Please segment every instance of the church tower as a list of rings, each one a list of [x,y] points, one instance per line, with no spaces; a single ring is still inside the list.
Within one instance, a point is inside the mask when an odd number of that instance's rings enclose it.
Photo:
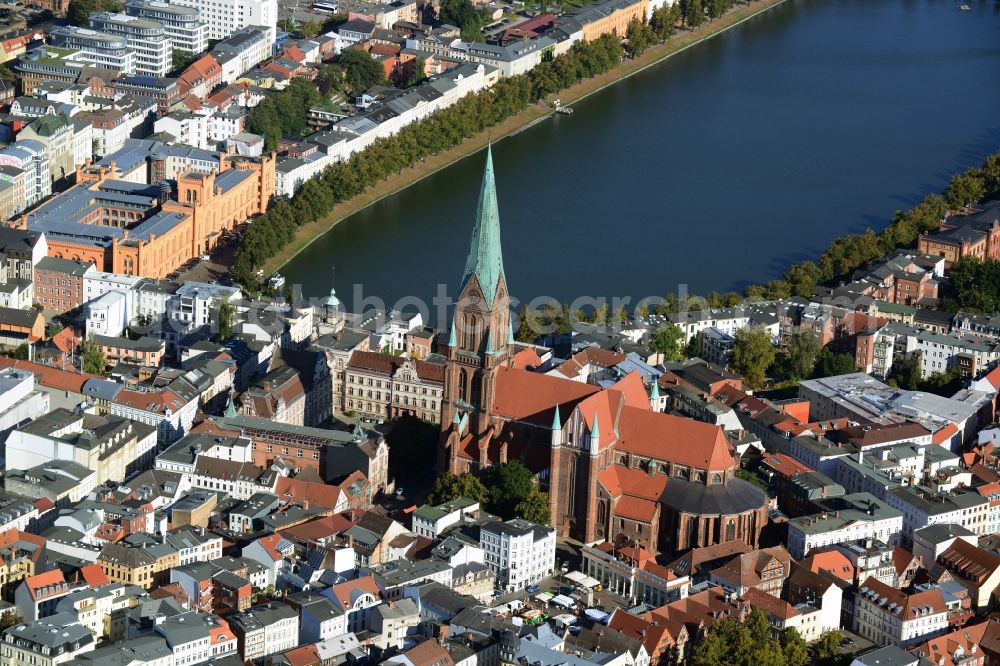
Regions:
[[[495,392],[497,369],[509,360],[512,337],[509,300],[504,273],[501,245],[499,217],[491,149],[488,147],[474,230],[451,326],[447,354],[448,360],[441,422],[445,428],[466,417],[470,433],[477,437],[485,434],[489,426],[489,414]]]

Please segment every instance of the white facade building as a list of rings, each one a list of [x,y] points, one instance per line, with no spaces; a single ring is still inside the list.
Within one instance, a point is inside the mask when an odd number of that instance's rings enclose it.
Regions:
[[[225,39],[241,28],[252,26],[265,26],[269,31],[270,44],[274,42],[277,32],[277,0],[178,0],[173,4],[198,9],[202,19],[208,26],[208,38],[214,40]]]
[[[484,525],[480,532],[480,546],[483,550],[485,563],[493,572],[496,577],[498,587],[508,591],[517,591],[537,582],[552,573],[555,563],[556,531],[552,528],[538,525],[522,519],[513,519],[505,522],[495,522]]]
[[[831,506],[843,504],[841,508],[791,519],[788,523],[787,549],[794,559],[802,559],[814,548],[869,539],[876,539],[888,544],[894,544],[903,528],[903,513],[868,493],[862,492],[840,498],[831,502]]]
[[[172,49],[196,55],[208,49],[209,27],[201,18],[199,10],[195,7],[183,6],[157,0],[131,0],[125,4],[125,12],[129,15],[161,23]]]
[[[161,23],[121,13],[101,12],[90,15],[90,26],[97,31],[122,37],[126,40],[128,47],[134,54],[134,73],[158,77],[164,77],[172,68],[172,46]]]

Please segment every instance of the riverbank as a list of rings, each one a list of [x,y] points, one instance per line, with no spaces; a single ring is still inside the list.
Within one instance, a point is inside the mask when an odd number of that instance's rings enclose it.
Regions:
[[[551,102],[558,97],[564,105],[570,105],[745,21],[783,2],[785,0],[757,0],[751,4],[736,6],[723,17],[692,30],[682,30],[665,43],[654,45],[637,58],[625,61],[613,70],[601,75],[587,79],[558,93],[499,124],[473,137],[450,149],[416,164],[368,189],[361,194],[336,206],[328,216],[298,228],[295,239],[261,266],[265,274],[273,273],[345,218],[414,184],[440,170],[484,148],[487,143],[519,132],[552,114]]]

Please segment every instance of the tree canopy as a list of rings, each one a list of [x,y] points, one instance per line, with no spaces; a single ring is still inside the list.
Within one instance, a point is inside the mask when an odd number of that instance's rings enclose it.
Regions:
[[[739,330],[735,333],[730,367],[733,371],[741,375],[746,383],[753,388],[759,388],[763,386],[767,370],[774,360],[776,352],[772,345],[770,335],[765,329],[748,327]]]
[[[820,341],[815,334],[807,329],[800,329],[791,335],[788,342],[788,357],[790,374],[793,379],[804,379],[811,376],[820,350]]]
[[[80,352],[82,360],[83,372],[92,374],[105,375],[107,366],[105,357],[94,337],[90,336],[83,340],[80,346]]]
[[[354,95],[359,95],[373,86],[385,82],[385,72],[381,63],[368,53],[359,49],[348,49],[340,54],[338,63],[343,70],[345,81],[350,92]]]
[[[430,493],[427,498],[427,502],[432,505],[436,505],[454,500],[460,497],[464,497],[484,504],[488,497],[488,491],[479,478],[472,474],[456,475],[450,472],[446,472],[437,477]]]
[[[268,96],[255,106],[247,117],[246,124],[247,131],[262,135],[265,141],[264,151],[273,150],[283,135],[300,135],[307,130],[307,115],[309,108],[320,100],[319,90],[311,82],[298,78],[292,80],[286,89]]]
[[[91,13],[98,12],[121,12],[123,5],[121,0],[70,0],[67,11],[67,21],[72,25],[80,27],[89,27],[89,20]]]
[[[783,631],[778,641],[772,640],[770,626],[766,615],[761,609],[753,609],[742,623],[731,617],[725,617],[718,620],[706,631],[697,637],[690,661],[693,666],[717,666],[722,663],[731,666],[803,666],[809,662],[808,646],[794,627]]]
[[[484,23],[483,15],[475,8],[470,0],[442,0],[440,4],[439,21],[458,27],[461,31],[461,37],[463,41],[477,41],[482,38],[482,30]]]
[[[653,350],[662,355],[664,361],[677,361],[682,359],[684,354],[684,334],[680,327],[672,323],[668,323],[660,327],[654,332],[651,343]]]

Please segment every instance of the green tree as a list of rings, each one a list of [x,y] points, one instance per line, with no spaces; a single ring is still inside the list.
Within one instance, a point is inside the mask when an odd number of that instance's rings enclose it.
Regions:
[[[843,640],[843,635],[838,629],[832,629],[823,633],[812,645],[812,650],[815,663],[822,664],[834,663],[842,656],[839,649],[840,645]]]
[[[310,19],[300,25],[298,31],[301,36],[306,39],[310,39],[318,34],[323,26],[319,21]]]
[[[121,0],[70,0],[67,12],[67,21],[72,25],[80,27],[88,27],[91,13],[96,12],[120,12],[123,6]]]
[[[549,495],[535,488],[529,495],[519,502],[515,508],[515,514],[524,519],[542,525],[550,525],[550,504]]]
[[[90,336],[82,341],[80,351],[83,366],[82,369],[84,373],[101,375],[105,375],[107,365],[105,357],[94,337]]]
[[[440,4],[439,18],[441,22],[453,25],[459,28],[461,32],[462,41],[478,41],[482,36],[482,29],[484,22],[482,15],[473,5],[471,0],[443,0]]]
[[[484,480],[489,490],[489,498],[488,507],[490,511],[506,519],[515,517],[517,507],[531,495],[536,489],[532,472],[518,460],[514,460],[493,467],[489,469]]]
[[[651,343],[654,351],[662,356],[664,361],[677,361],[683,359],[683,343],[684,333],[676,324],[668,323],[657,329],[653,335]]]
[[[88,27],[90,14],[97,11],[99,5],[98,0],[71,0],[68,6],[66,17],[68,22],[72,25],[80,27]]]
[[[637,57],[643,53],[653,42],[653,34],[649,24],[645,21],[638,18],[633,18],[629,23],[626,30],[626,53],[633,58]]]
[[[700,335],[692,335],[684,350],[684,357],[689,358],[700,358],[703,352]]]
[[[25,342],[16,347],[13,353],[13,358],[20,360],[29,360],[30,351],[28,346]]]
[[[24,621],[23,617],[15,610],[12,609],[0,615],[0,632],[23,623]]]
[[[950,208],[959,209],[978,202],[986,195],[986,186],[982,177],[972,169],[963,174],[958,174],[952,177],[944,193],[945,200]]]
[[[800,329],[790,336],[788,343],[789,370],[793,379],[803,379],[811,377],[820,349],[820,342],[817,336],[807,329]]]
[[[922,372],[920,359],[918,355],[910,355],[898,362],[894,362],[891,367],[889,376],[890,382],[894,382],[896,386],[905,390],[919,390],[922,379]]]
[[[774,360],[776,352],[771,342],[770,334],[765,329],[748,327],[736,331],[730,363],[730,368],[735,372],[741,375],[746,383],[753,388],[757,389],[763,386],[767,370]]]
[[[829,377],[856,372],[856,368],[854,358],[847,354],[835,353],[827,347],[824,347],[817,356],[813,376],[817,378]]]
[[[736,471],[736,477],[748,482],[766,492],[770,491],[767,484],[762,481],[755,473],[743,468],[741,468]]]
[[[172,59],[171,68],[173,72],[180,72],[187,68],[189,64],[194,61],[196,56],[190,52],[175,48],[172,50],[171,57]]]
[[[339,56],[338,63],[343,69],[345,73],[345,80],[353,95],[357,95],[367,90],[373,86],[384,82],[385,74],[382,64],[366,52],[358,49],[348,49]]]
[[[683,23],[688,27],[693,28],[700,26],[706,19],[702,0],[679,0]]]
[[[658,41],[662,42],[666,40],[674,33],[678,19],[677,3],[667,6],[664,5],[657,8],[651,13],[650,25],[653,35]]]
[[[220,304],[218,310],[218,340],[225,341],[232,337],[236,318],[236,311],[235,306],[231,304],[226,297]]]
[[[781,650],[784,658],[784,664],[787,666],[805,666],[809,661],[809,655],[808,646],[806,642],[795,628],[787,628],[782,631],[780,638]]]
[[[460,497],[464,497],[484,504],[488,497],[488,491],[479,478],[472,474],[455,475],[449,471],[437,477],[426,501],[432,505],[436,505],[453,500]]]

